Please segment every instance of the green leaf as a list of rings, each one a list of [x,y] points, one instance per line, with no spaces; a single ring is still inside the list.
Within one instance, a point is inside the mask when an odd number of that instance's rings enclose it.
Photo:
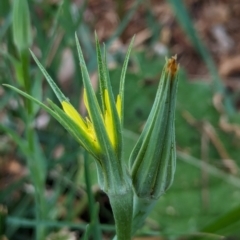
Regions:
[[[123,126],[124,114],[124,95],[125,81],[126,73],[129,60],[130,55],[132,48],[134,42],[135,36],[134,36],[131,41],[127,51],[122,69],[121,76],[120,75],[120,80],[119,93],[122,104],[121,102],[121,119],[122,117],[121,122]]]
[[[51,106],[55,111],[48,107],[44,104],[39,101],[26,93],[12,86],[7,84],[3,84],[3,85],[12,89],[35,103],[39,105],[46,111],[54,117],[78,142],[85,148],[97,159],[100,157],[96,155],[95,147],[93,145],[88,139],[86,136],[86,133],[81,130],[78,126],[66,113],[50,100],[48,100]]]
[[[42,100],[42,94],[43,96],[42,87],[42,81],[39,79],[34,79],[36,80],[32,82],[31,95],[33,96],[40,101]],[[35,104],[33,107],[33,115],[36,115],[38,113],[39,109],[40,106]]]
[[[32,40],[31,30],[30,21],[30,15],[27,0],[14,0],[13,3],[13,39],[15,44],[20,52],[27,49],[31,46]]]
[[[35,226],[39,224],[43,226],[58,228],[63,228],[67,226],[70,228],[74,228],[82,230],[86,230],[85,229],[88,224],[82,223],[76,223],[65,221],[51,221],[49,220],[39,221],[31,219],[22,218],[14,217],[9,217],[11,216],[7,217],[7,224],[10,225],[14,226],[17,225],[22,227],[23,228],[35,227]],[[115,229],[115,227],[111,225],[103,224],[101,225],[100,226],[101,230],[104,231],[113,232]]]
[[[240,221],[240,206],[235,207],[237,208],[232,209],[228,212],[215,220],[215,221],[201,229],[202,232],[215,233],[224,231],[224,228],[226,228]],[[239,230],[239,225],[238,228]]]
[[[88,224],[85,229],[84,234],[82,239],[84,240],[88,240],[89,238],[91,228],[92,227]]]
[[[19,137],[17,133],[11,129],[1,124],[0,125],[0,129],[8,134],[14,141],[19,147],[23,153],[27,156],[29,155],[29,150],[27,141]]]
[[[97,35],[95,31],[95,34],[96,48],[97,54],[98,76],[100,84],[100,93],[102,102],[102,106],[103,112],[104,113],[106,109],[104,97],[104,90],[107,89],[107,79],[105,69],[103,65],[104,65],[104,63],[102,57],[99,41]]]
[[[55,118],[58,118],[58,115],[51,109],[41,102],[35,98],[24,92],[8,84],[3,84],[3,86],[5,86],[13,90],[23,96],[37,104],[39,104],[41,107]]]
[[[65,101],[69,102],[68,97],[67,99],[64,95],[53,80],[42,65],[38,60],[32,51],[30,50],[32,56],[40,69],[48,82],[55,94],[59,100],[61,102]]]

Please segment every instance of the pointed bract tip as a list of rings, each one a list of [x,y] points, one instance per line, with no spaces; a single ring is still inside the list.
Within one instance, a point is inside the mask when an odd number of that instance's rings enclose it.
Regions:
[[[167,72],[168,70],[171,74],[172,75],[174,76],[176,73],[178,69],[177,56],[176,54],[175,56],[174,56],[167,60]]]

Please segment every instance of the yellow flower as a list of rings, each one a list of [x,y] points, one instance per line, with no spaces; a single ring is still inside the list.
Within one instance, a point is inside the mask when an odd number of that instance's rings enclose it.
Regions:
[[[95,146],[96,150],[100,151],[100,145],[97,139],[96,132],[94,128],[93,124],[91,120],[91,116],[87,117],[84,120],[83,118],[78,112],[70,103],[66,101],[62,101],[61,103],[64,111],[77,125],[86,135],[87,136],[89,141]],[[115,128],[112,111],[110,105],[110,100],[108,91],[105,88],[104,95],[104,101],[106,109],[105,110],[104,114],[102,114],[106,131],[110,141],[113,147],[115,148],[117,143],[116,144]],[[118,94],[116,105],[117,110],[119,118],[120,118],[121,104],[120,96]],[[88,112],[89,114],[89,107],[86,96],[86,92],[84,89],[84,102]]]

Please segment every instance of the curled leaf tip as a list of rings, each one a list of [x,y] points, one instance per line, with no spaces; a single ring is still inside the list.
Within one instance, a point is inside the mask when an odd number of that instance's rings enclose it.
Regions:
[[[174,76],[176,73],[178,69],[177,59],[177,55],[174,56],[167,60],[167,71],[168,71]]]

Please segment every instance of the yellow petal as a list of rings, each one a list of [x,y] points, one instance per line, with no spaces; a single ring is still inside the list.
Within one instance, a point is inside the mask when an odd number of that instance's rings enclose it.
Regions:
[[[111,111],[109,95],[107,90],[105,89],[104,93],[105,107],[106,105],[105,120],[104,118],[105,122],[106,130],[108,134],[110,141],[114,147],[116,143],[115,142],[114,125],[112,115],[112,111]]]
[[[82,118],[73,106],[69,103],[65,101],[64,101],[61,103],[64,111],[80,128],[87,132],[87,127],[83,119]]]
[[[65,101],[64,101],[61,103],[64,110],[67,115],[85,132],[91,142],[95,145],[96,149],[100,150],[100,147],[98,142],[97,141],[96,135],[93,127],[92,124],[88,118],[86,120],[86,122],[85,122],[73,106],[69,103]]]
[[[85,88],[84,87],[83,97],[84,103],[86,107],[88,114],[89,112],[89,106],[87,98],[87,96]]]
[[[118,115],[121,121],[122,114],[121,110],[122,112],[121,106],[122,108],[122,104],[120,95],[117,96],[116,106],[118,114]]]

